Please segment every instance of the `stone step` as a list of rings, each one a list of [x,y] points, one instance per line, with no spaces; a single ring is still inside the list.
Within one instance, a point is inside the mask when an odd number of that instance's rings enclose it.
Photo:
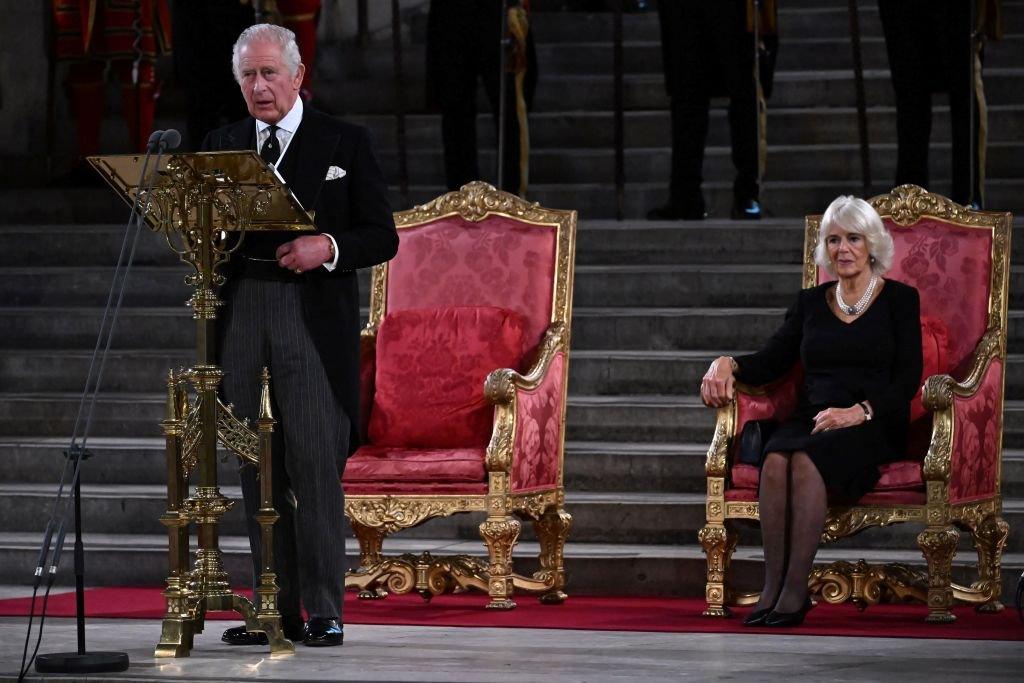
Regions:
[[[643,441],[702,441],[710,437],[715,414],[702,406],[696,396],[639,396],[570,396],[568,401],[567,438],[574,440]],[[0,436],[71,436],[81,399],[81,393],[0,393]],[[98,436],[139,437],[154,437],[162,435],[158,424],[165,414],[165,398],[162,394],[120,393],[100,395],[93,410],[90,434]]]
[[[615,543],[684,544],[696,542],[698,530],[706,523],[704,493],[592,492],[567,491],[565,507],[573,515],[572,538],[581,543]],[[96,534],[159,534],[163,528],[158,519],[166,509],[166,488],[162,486],[121,485],[82,485],[83,527]],[[2,484],[0,488],[1,532],[42,531],[53,507],[54,487],[31,484]],[[835,546],[850,548],[915,548],[920,527],[912,525],[895,525],[838,541]],[[431,522],[402,532],[408,538],[447,538],[470,540],[479,538],[479,516],[456,515]],[[245,534],[244,514],[239,487],[223,483],[219,489],[230,500],[237,501],[220,520],[219,529],[225,535]],[[1004,499],[1002,516],[1012,528],[1019,528],[1024,521],[1024,501]],[[760,531],[754,526],[738,526],[741,543],[752,546],[760,543]],[[1007,552],[1024,551],[1024,536],[1011,534],[1006,547]],[[970,553],[972,546],[969,534],[963,533],[960,540],[960,552]],[[528,541],[536,539],[530,524],[524,524],[522,539]]]
[[[830,39],[836,41],[846,41],[849,37],[849,17],[847,5],[815,2],[804,6],[788,4],[780,5],[778,21],[783,51],[792,39]],[[611,12],[547,12],[536,14],[531,24],[537,44],[571,42],[584,35],[590,40],[610,43],[613,38],[614,17]],[[644,13],[628,13],[623,16],[624,39],[628,41],[660,41],[660,30],[657,12],[652,11]],[[876,3],[858,3],[859,30],[865,37],[881,37],[883,32]],[[1019,2],[1002,2],[1002,15],[1004,31],[1009,34],[1024,32],[1024,13]]]
[[[568,441],[565,446],[565,485],[567,490],[577,492],[601,492],[607,490],[611,481],[620,492],[673,493],[702,494],[706,489],[705,460],[708,442],[679,443]],[[164,441],[160,438],[123,438],[97,437],[89,440],[87,446],[93,457],[83,464],[82,481],[89,484],[166,485]],[[0,437],[0,484],[22,484],[49,485],[53,493],[63,474],[66,461],[62,455],[69,439],[61,437]],[[1024,498],[1024,450],[1006,449],[1003,454],[1001,492],[1005,499]],[[222,453],[218,463],[218,481],[231,486],[237,482],[237,460]]]
[[[121,209],[104,190],[67,190],[59,193],[42,189],[15,190],[0,190],[0,211],[9,225],[41,223],[115,223],[122,214]],[[839,194],[863,194],[863,188],[857,177],[844,180],[767,181],[762,185],[761,199],[766,217],[792,216],[801,218],[809,212],[821,211]],[[608,183],[531,184],[527,194],[528,199],[552,208],[576,207],[582,220],[615,218],[617,205],[615,185]],[[625,217],[631,219],[643,218],[651,208],[663,205],[668,197],[667,178],[662,182],[627,182],[624,193]],[[1024,179],[989,179],[986,189],[986,207],[1020,214],[1024,209]],[[728,218],[732,200],[732,180],[708,179],[703,186],[709,217],[716,220]],[[402,196],[394,183],[388,192],[393,211],[428,202],[447,191],[441,184],[410,185],[408,198]],[[930,189],[941,194],[950,194],[950,182],[940,177],[933,181]],[[891,185],[876,181],[868,194],[872,195],[890,191]],[[494,181],[486,172],[483,180]]]
[[[859,177],[861,165],[858,144],[769,146],[765,177],[775,181],[792,181],[810,178],[843,180]],[[567,178],[583,183],[613,183],[615,176],[615,154],[613,149],[545,148],[531,151],[530,182],[540,184],[553,184]],[[625,176],[629,182],[660,182],[671,174],[671,148],[664,146],[646,148],[632,147],[625,152]],[[1019,175],[1019,160],[1024,150],[1024,143],[990,143],[988,149],[987,178],[1012,178]],[[408,177],[412,183],[427,182],[444,177],[444,158],[442,148],[412,150],[407,157]],[[728,178],[734,173],[730,146],[713,146],[705,150],[704,175],[710,178]],[[871,149],[871,168],[875,178],[895,177],[897,149],[895,144],[874,144]],[[939,176],[951,167],[949,144],[937,143],[932,148],[930,163],[933,176]],[[381,154],[382,167],[387,177],[396,179],[399,174],[398,152]],[[483,149],[478,156],[481,170],[494,168],[496,155],[493,149]]]
[[[761,187],[761,205],[766,217],[802,217],[810,211],[822,211],[839,194],[865,194],[858,178],[841,181],[766,181]],[[527,195],[528,199],[549,207],[572,206],[577,208],[582,220],[614,218],[617,210],[616,187],[612,184],[573,184],[530,185]],[[624,193],[624,217],[630,219],[643,218],[651,208],[665,205],[668,195],[667,179],[662,183],[644,183],[627,181]],[[986,204],[988,208],[1020,214],[1024,209],[1024,179],[989,179],[986,188]],[[717,220],[728,217],[732,203],[732,181],[716,180],[705,181],[703,189],[709,217]],[[392,188],[390,195],[393,208],[426,203],[444,192],[442,185],[410,186],[408,200],[401,196],[396,188]],[[930,189],[940,194],[951,194],[950,182],[942,178],[933,180]],[[892,187],[876,181],[867,194],[872,196],[890,191]],[[485,180],[494,181],[485,173]]]
[[[628,395],[614,396],[572,395],[568,396],[566,439],[577,441],[647,442],[709,442],[714,427],[714,411],[705,408],[696,394],[680,395]],[[0,436],[69,437],[73,432],[81,394],[39,393],[0,393]],[[108,437],[157,437],[161,435],[159,423],[164,416],[164,397],[160,394],[121,393],[100,395],[93,410],[89,435]],[[1004,447],[1009,448],[1024,447],[1024,401],[1007,400],[1004,407]]]
[[[619,490],[641,492],[701,492],[706,490],[704,464],[707,443],[662,443],[582,442],[570,441],[565,444],[566,463],[565,482],[568,489],[578,491],[600,491],[613,481]],[[102,485],[120,484],[162,485],[166,482],[165,446],[162,438],[124,438],[96,437],[88,440],[87,449],[94,455],[83,464],[82,482]],[[15,484],[52,484],[55,491],[66,461],[62,455],[68,444],[68,439],[61,437],[0,437],[0,482]],[[219,481],[228,484],[237,483],[236,460],[221,453],[218,468]],[[1010,485],[1009,475],[1004,475],[1005,485]]]
[[[611,40],[602,41],[589,34],[577,34],[563,41],[536,43],[537,61],[541,78],[551,75],[578,74],[614,74],[613,45]],[[848,36],[795,38],[787,34],[779,51],[776,66],[777,71],[801,71],[811,67],[819,69],[851,69],[853,65],[852,45]],[[318,61],[317,81],[327,83],[362,78],[368,73],[380,77],[393,77],[394,69],[391,41],[376,43],[357,57],[348,49],[333,45],[322,45]],[[626,40],[623,44],[623,74],[663,74],[661,40],[657,37],[653,40]],[[985,50],[986,68],[1024,64],[1024,35],[1008,34],[999,41],[988,41]],[[425,42],[403,43],[403,76],[408,82],[419,83],[425,81]],[[861,36],[861,55],[863,69],[889,69],[889,62],[884,38],[879,34]],[[537,30],[542,32],[547,15],[538,14]]]
[[[767,139],[771,145],[859,144],[857,113],[855,106],[828,107],[822,106],[792,108],[769,102]],[[531,149],[614,147],[614,117],[609,104],[594,110],[577,110],[557,112],[530,112]],[[624,139],[627,148],[668,147],[670,139],[670,115],[666,108],[624,112]],[[1024,107],[1018,104],[989,102],[988,117],[990,143],[1019,140],[1024,123]],[[440,114],[410,114],[405,119],[407,144],[409,149],[441,146]],[[894,107],[871,102],[866,111],[871,144],[893,144],[896,140],[896,113]],[[381,152],[397,152],[396,121],[393,113],[349,115],[347,119],[373,129]],[[712,148],[730,145],[726,101],[715,99],[710,110],[707,144]],[[495,128],[489,109],[483,108],[477,118],[477,135],[480,150],[493,149],[495,145]],[[932,143],[949,143],[950,124],[947,107],[935,106],[933,114]]]
[[[574,309],[573,348],[599,350],[731,349],[759,348],[781,323],[785,308],[619,307],[580,307]],[[79,307],[0,307],[0,328],[9,331],[0,341],[0,349],[90,349],[94,347],[102,313],[102,309]],[[167,348],[193,348],[194,331],[189,310],[154,308],[150,309],[126,308],[121,310],[112,348],[119,349],[147,348],[157,339]],[[1008,317],[1009,353],[1024,353],[1024,310],[1010,310]]]
[[[677,494],[573,492],[565,494],[565,508],[572,516],[571,538],[580,543],[697,544],[697,530],[706,522],[705,497],[701,494]],[[163,529],[158,517],[166,511],[166,488],[162,486],[82,484],[82,526],[99,535],[158,535]],[[53,507],[53,487],[34,484],[0,484],[1,532],[42,532]],[[835,547],[860,550],[864,548],[897,550],[915,548],[921,525],[895,524],[837,542]],[[453,515],[402,531],[401,536],[411,539],[443,538],[463,541],[478,540],[480,517],[468,515]],[[243,536],[246,530],[239,486],[221,484],[221,493],[234,503],[220,519],[218,529],[226,536]],[[1012,528],[1019,528],[1024,519],[1024,501],[1004,500],[1002,516]],[[742,545],[760,545],[762,536],[757,525],[736,526]],[[1006,549],[1010,553],[1024,552],[1024,539],[1011,534]],[[973,547],[969,533],[961,534],[960,553],[972,553]],[[535,541],[536,536],[530,524],[523,524],[522,541]]]
[[[735,349],[701,350],[605,350],[573,349],[571,356],[569,392],[582,395],[683,394],[695,392],[711,360],[720,355],[739,355],[748,351]],[[0,387],[14,388],[23,393],[61,392],[71,394],[82,392],[92,356],[90,350],[46,351],[11,349],[0,355]],[[106,393],[140,392],[155,393],[162,391],[168,369],[186,367],[194,363],[194,350],[184,349],[158,350],[134,350],[112,351],[105,365],[101,388]],[[1006,399],[1024,399],[1024,354],[1010,354],[1007,359],[1005,385]]]
[[[795,107],[850,106],[856,103],[855,84],[853,70],[849,68],[776,72],[769,107]],[[533,111],[557,112],[566,110],[566,103],[572,103],[572,109],[593,110],[611,110],[614,100],[614,79],[610,72],[599,74],[549,74],[539,78],[533,102]],[[317,99],[325,109],[341,114],[394,112],[395,94],[392,88],[348,88],[318,89]],[[629,110],[664,109],[668,107],[664,77],[659,73],[625,74],[623,81],[623,107]],[[984,76],[986,99],[1003,104],[1022,104],[1019,84],[1024,71],[1015,65],[986,68]],[[888,69],[864,69],[865,98],[873,105],[894,106],[895,97]],[[410,83],[403,92],[402,102],[406,112],[424,112],[423,88]],[[481,91],[477,96],[478,111],[490,111],[485,95]],[[947,99],[939,96],[934,101],[943,103]]]
[[[692,542],[685,545],[601,544],[575,543],[571,536],[564,553],[568,579],[567,591],[571,594],[689,596],[703,594],[707,563],[700,546]],[[166,535],[115,535],[89,534],[85,538],[85,559],[89,585],[142,585],[162,587],[168,573]],[[0,533],[0,551],[8,561],[0,564],[0,582],[28,584],[36,565],[41,535],[29,533]],[[384,551],[393,555],[429,551],[436,556],[463,554],[486,557],[480,542],[406,538],[402,535],[385,541]],[[815,562],[824,564],[840,560],[855,561],[862,558],[871,563],[898,562],[924,568],[923,558],[915,546],[900,550],[864,549],[857,552],[827,545],[818,552]],[[731,582],[741,591],[759,590],[762,580],[763,554],[760,547],[743,545],[734,552],[730,573]],[[221,536],[220,545],[233,585],[245,585],[251,578],[251,564],[247,539],[239,536]],[[1024,562],[1023,553],[1006,553],[1002,562],[1002,601],[1011,606],[1013,593]],[[515,545],[515,570],[526,575],[537,569],[538,544],[525,541]],[[976,556],[959,552],[953,559],[953,580],[967,584],[976,578]],[[56,583],[61,586],[73,585],[72,552],[63,553]],[[358,566],[358,546],[351,537],[346,545],[350,566]],[[534,598],[520,594],[515,598],[521,602]],[[69,533],[65,543],[71,545],[75,538]],[[921,606],[922,621],[928,608]],[[488,598],[480,594],[481,607]]]

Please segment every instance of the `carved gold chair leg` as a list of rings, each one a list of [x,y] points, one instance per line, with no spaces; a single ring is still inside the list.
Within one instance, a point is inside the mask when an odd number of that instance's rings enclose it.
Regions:
[[[521,531],[521,521],[505,514],[504,516],[489,516],[479,527],[481,535],[488,548],[489,556],[489,577],[488,592],[491,599],[487,606],[488,609],[513,609],[517,605],[512,599],[514,591],[512,571],[512,552]]]
[[[999,515],[993,515],[986,518],[972,530],[972,536],[978,556],[979,580],[972,587],[988,591],[989,599],[975,607],[978,612],[994,613],[1002,611],[1004,607],[1000,600],[1002,590],[1001,575],[1001,560],[1009,532],[1009,526]]]
[[[360,552],[360,570],[367,574],[373,574],[384,562],[382,551],[383,542],[387,534],[383,528],[368,526],[350,519],[351,526],[359,544]],[[388,591],[383,586],[375,586],[371,583],[360,590],[357,596],[361,599],[382,599],[388,596]]]
[[[546,604],[559,604],[565,601],[567,594],[562,590],[565,586],[564,547],[571,528],[572,516],[562,508],[548,508],[539,520],[533,522],[534,529],[540,545],[540,570],[534,574],[534,578],[550,583],[551,589],[539,597],[540,602]]]
[[[707,558],[706,607],[703,616],[726,617],[732,615],[725,603],[727,598],[726,582],[732,556],[738,541],[737,533],[723,523],[708,523],[699,532],[698,537]]]
[[[956,551],[959,539],[959,532],[950,525],[929,526],[918,535],[918,544],[928,564],[928,595],[927,599],[929,611],[926,621],[936,623],[954,622],[956,618],[951,611],[953,596],[951,581],[951,573],[952,561]]]

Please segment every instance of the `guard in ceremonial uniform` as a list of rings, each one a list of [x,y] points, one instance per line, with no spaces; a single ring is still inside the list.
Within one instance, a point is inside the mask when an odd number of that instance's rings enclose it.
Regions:
[[[896,98],[898,151],[895,185],[910,183],[929,188],[929,142],[932,124],[932,92],[945,92],[949,95],[952,157],[950,198],[958,203],[981,206],[983,202],[986,109],[981,74],[983,41],[986,36],[995,39],[1001,38],[999,0],[880,0],[878,4],[889,59],[891,76]]]
[[[477,155],[476,122],[477,80],[481,80],[495,116],[496,128],[499,108],[502,12],[507,0],[432,0],[429,11],[427,37],[427,94],[429,104],[441,110],[446,186],[452,191],[471,181],[481,179]],[[517,113],[515,79],[509,77],[506,91],[505,142],[502,176],[502,189],[519,194],[521,186],[521,130]],[[527,32],[521,44],[523,56],[518,47],[508,62],[509,68],[523,67],[522,92],[526,110],[531,107],[537,79],[536,57],[532,34]]]
[[[759,120],[760,99],[770,95],[775,56],[777,52],[776,11],[774,0],[716,0],[712,2],[660,2],[658,6],[666,87],[671,102],[672,158],[669,203],[649,212],[648,218],[654,220],[699,220],[706,216],[706,208],[702,191],[704,151],[708,128],[710,99],[715,96],[729,96],[728,113],[733,161],[736,171],[733,187],[733,218],[760,219],[761,211],[759,202],[760,174],[759,152],[762,130]]]
[[[71,108],[77,127],[79,155],[83,157],[99,153],[99,134],[106,99],[103,76],[106,65],[110,63],[121,85],[122,114],[127,122],[132,150],[144,150],[153,126],[155,103],[158,94],[154,65],[158,51],[170,50],[171,26],[167,0],[51,0],[56,30],[56,60],[71,62],[67,77]]]

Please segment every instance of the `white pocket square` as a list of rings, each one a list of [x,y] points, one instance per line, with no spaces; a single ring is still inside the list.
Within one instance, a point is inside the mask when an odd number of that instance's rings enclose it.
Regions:
[[[345,170],[337,166],[330,166],[326,175],[325,180],[326,181],[342,178],[347,174]]]

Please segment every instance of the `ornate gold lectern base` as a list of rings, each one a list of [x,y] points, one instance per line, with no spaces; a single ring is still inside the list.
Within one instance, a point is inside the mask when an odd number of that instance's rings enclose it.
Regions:
[[[190,599],[186,598],[182,600],[183,613],[178,616],[164,618],[160,640],[155,652],[155,657],[184,657],[189,655],[193,645],[194,636],[203,632],[206,612],[232,610],[242,615],[247,631],[264,632],[267,636],[271,651],[271,658],[294,654],[294,644],[283,636],[280,615],[267,619],[260,619],[256,610],[250,601],[238,595],[222,596]]]
[[[207,610],[234,610],[243,616],[248,630],[266,632],[273,657],[294,653],[293,644],[283,636],[273,557],[273,525],[279,517],[273,506],[271,437],[275,422],[271,410],[269,373],[264,368],[259,416],[253,430],[217,398],[223,372],[216,364],[215,346],[217,309],[222,304],[216,291],[226,280],[218,271],[242,243],[247,230],[301,231],[313,228],[313,220],[254,151],[171,155],[159,168],[145,166],[146,159],[137,155],[90,157],[90,162],[127,203],[137,203],[147,223],[193,271],[184,280],[196,290],[189,301],[196,324],[196,364],[187,370],[170,371],[167,382],[167,417],[161,424],[166,442],[167,510],[160,518],[168,532],[169,572],[165,594],[167,608],[156,657],[188,657],[196,634],[202,632]],[[260,527],[261,573],[254,603],[232,592],[219,547],[218,522],[234,503],[222,496],[217,483],[216,451],[218,443],[259,469],[260,507],[254,517]],[[197,526],[198,545],[194,567],[189,571],[190,539],[189,526]],[[188,497],[188,477],[194,468],[198,473],[196,490]]]

